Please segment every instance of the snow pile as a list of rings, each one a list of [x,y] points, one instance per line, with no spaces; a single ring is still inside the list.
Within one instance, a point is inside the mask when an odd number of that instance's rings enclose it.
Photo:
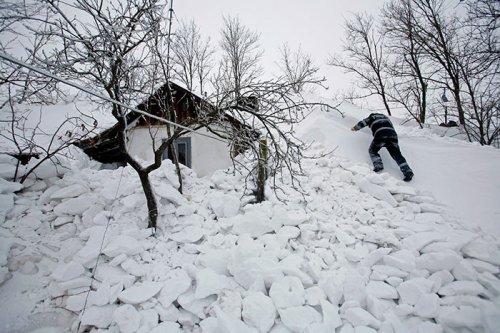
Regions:
[[[130,168],[110,170],[75,169],[61,177],[44,179],[45,186],[22,189],[11,183],[2,183],[2,209],[5,219],[0,230],[0,295],[4,301],[0,308],[0,330],[13,332],[52,327],[57,332],[69,327],[75,332],[78,326],[118,332],[411,332],[494,332],[500,325],[500,242],[494,237],[461,227],[433,197],[387,174],[374,174],[368,167],[334,155],[305,161],[306,174],[302,181],[305,197],[284,186],[289,201],[284,204],[268,193],[268,200],[260,204],[246,204],[241,191],[243,177],[218,172],[210,179],[199,179],[184,168],[184,196],[177,195],[173,166],[167,162],[151,176],[160,208],[158,233],[154,238],[146,228],[147,209],[138,178]],[[12,305],[16,302],[9,290],[21,288],[16,283],[29,276],[37,285],[23,290],[35,306],[24,311]],[[321,144],[310,147],[310,155],[326,151]]]

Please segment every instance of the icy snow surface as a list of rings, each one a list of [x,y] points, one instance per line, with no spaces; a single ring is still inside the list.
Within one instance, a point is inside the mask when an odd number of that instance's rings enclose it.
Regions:
[[[170,180],[175,178],[173,166],[168,161],[150,176],[159,201],[159,219],[156,237],[146,227],[147,210],[138,178],[132,169],[104,170],[71,165],[63,177],[48,177],[23,188],[2,180],[0,235],[0,332],[75,332],[80,321],[80,330],[99,332],[393,332],[497,332],[500,325],[500,243],[495,234],[484,232],[473,223],[455,217],[460,208],[441,204],[422,178],[438,170],[427,169],[423,161],[415,163],[416,183],[404,183],[385,155],[388,172],[374,174],[364,159],[349,155],[348,149],[365,151],[368,145],[361,133],[351,134],[348,126],[355,121],[328,113],[320,113],[301,129],[303,137],[314,137],[319,141],[311,146],[308,155],[320,155],[332,148],[333,138],[345,132],[336,144],[343,144],[342,151],[304,162],[303,196],[283,184],[289,202],[282,203],[268,191],[266,202],[251,205],[241,191],[244,176],[219,171],[211,179],[194,177],[192,173],[184,172],[184,195],[179,195]],[[424,141],[441,152],[460,147],[485,158],[477,162],[486,165],[490,149],[429,135],[419,137],[413,132],[403,130],[402,146],[412,163],[420,148],[406,143]],[[347,142],[346,135],[358,135],[356,144]],[[316,120],[325,122],[318,130]],[[498,157],[489,162],[498,165]]]

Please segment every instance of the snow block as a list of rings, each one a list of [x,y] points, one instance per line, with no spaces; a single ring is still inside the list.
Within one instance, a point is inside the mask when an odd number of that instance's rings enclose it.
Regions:
[[[24,185],[20,183],[15,182],[11,182],[6,180],[2,178],[0,178],[0,194],[9,194],[17,192],[23,189]]]
[[[283,278],[284,276],[282,271],[274,260],[264,258],[250,258],[230,267],[230,271],[237,283],[247,289],[260,277],[262,277],[267,288],[269,288],[274,282]]]
[[[61,282],[68,281],[76,278],[82,275],[85,271],[84,267],[80,264],[73,261],[68,262],[70,263],[65,264],[61,264],[56,267],[51,276],[55,280]]]
[[[294,332],[302,332],[310,325],[314,323],[319,323],[323,320],[321,314],[312,307],[307,305],[305,306],[298,306],[283,308],[278,310],[282,323],[287,327]]]
[[[165,307],[169,307],[179,296],[188,290],[191,286],[192,280],[184,269],[180,269],[172,272],[169,278],[163,282],[163,287],[158,297],[158,301]]]
[[[118,299],[124,303],[131,304],[139,304],[145,302],[159,293],[163,286],[163,283],[151,282],[148,281],[141,284],[136,284],[128,288],[123,291],[118,295]]]
[[[88,209],[92,206],[95,202],[93,198],[82,196],[84,197],[72,198],[67,200],[57,205],[54,209],[54,213],[59,216],[64,215],[76,215],[80,216]]]
[[[438,294],[443,296],[466,295],[478,295],[485,291],[484,287],[476,281],[454,281],[439,289]]]
[[[268,332],[273,326],[277,315],[276,308],[271,298],[259,292],[251,293],[242,300],[242,317],[244,322],[251,326],[255,327],[260,332]]]
[[[14,194],[0,194],[0,226],[4,223],[6,216],[14,207]]]
[[[297,277],[289,276],[285,276],[284,278],[273,283],[269,291],[269,295],[278,309],[284,308],[304,305],[305,301],[305,290],[303,286],[301,281]]]
[[[237,196],[231,195],[223,194],[219,192],[216,192],[208,198],[208,206],[213,210],[217,217],[222,218],[227,218],[235,216],[238,212],[240,208],[240,200]]]
[[[94,306],[86,309],[81,318],[81,324],[84,326],[88,325],[89,326],[94,326],[98,328],[106,328],[110,326],[113,320],[113,314],[117,307],[116,305],[109,305],[100,307]]]
[[[120,235],[113,238],[108,245],[104,248],[103,253],[109,257],[112,258],[117,256],[123,254],[131,256],[140,253],[144,251],[142,244],[134,238],[130,236],[124,235]]]
[[[366,292],[369,294],[378,298],[387,299],[395,299],[399,298],[399,296],[397,290],[392,286],[382,281],[369,281],[366,287]]]
[[[380,327],[380,321],[367,311],[363,309],[358,307],[353,307],[355,308],[350,308],[345,311],[345,319],[349,322],[354,326],[367,326],[372,327],[376,329]]]
[[[200,270],[196,273],[196,281],[195,298],[204,298],[210,295],[219,294],[222,290],[227,289],[234,289],[237,287],[237,283],[232,279],[226,276],[218,274],[209,268],[207,268]]]
[[[80,184],[76,183],[60,189],[51,194],[50,197],[52,199],[62,199],[79,197],[79,196],[88,192],[89,192],[89,189],[84,186]]]
[[[415,278],[406,281],[402,283],[396,288],[400,296],[400,304],[403,303],[411,305],[415,305],[421,297],[425,295],[430,293],[433,285],[433,282],[427,279],[423,278]]]
[[[397,202],[388,190],[378,185],[374,184],[370,182],[365,179],[360,179],[355,181],[356,185],[360,188],[361,191],[366,193],[382,201],[386,202],[393,207],[395,207],[399,204]]]
[[[446,270],[450,271],[458,265],[463,258],[453,251],[448,251],[446,252],[440,252],[426,253],[422,255],[416,259],[416,267],[419,269],[426,269],[432,272],[436,272],[442,270]]]
[[[154,190],[158,196],[167,200],[171,202],[177,206],[180,206],[187,203],[187,200],[180,194],[178,190],[174,189],[171,185],[165,183],[161,183],[154,187]]]

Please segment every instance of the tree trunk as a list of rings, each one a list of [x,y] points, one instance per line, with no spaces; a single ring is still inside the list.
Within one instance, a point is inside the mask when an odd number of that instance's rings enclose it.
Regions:
[[[264,188],[265,190],[265,182],[267,178],[267,167],[268,153],[267,140],[262,138],[259,143],[259,148],[260,154],[258,162],[257,188],[256,193],[256,202],[259,203],[264,201],[265,197]]]
[[[182,176],[176,151],[173,143],[172,143],[168,146],[167,150],[168,149],[173,162],[176,168],[176,173],[178,177],[179,185],[178,191],[182,194],[183,192],[183,185]]]
[[[144,193],[145,194],[147,203],[149,220],[148,223],[148,228],[155,228],[156,230],[157,224],[158,211],[156,199],[149,179],[149,175],[147,172],[136,170],[139,176]]]

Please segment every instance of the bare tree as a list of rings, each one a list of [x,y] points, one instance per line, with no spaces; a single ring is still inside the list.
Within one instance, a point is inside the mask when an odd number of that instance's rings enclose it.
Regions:
[[[36,56],[37,65],[64,76],[77,79],[92,90],[99,86],[109,98],[117,102],[110,105],[112,115],[118,120],[120,149],[125,160],[137,172],[146,196],[149,215],[148,227],[156,227],[158,212],[157,205],[149,178],[149,173],[161,165],[161,160],[145,166],[128,154],[127,133],[130,126],[127,119],[128,111],[123,105],[134,105],[136,100],[143,100],[151,94],[160,81],[160,76],[150,75],[156,71],[158,65],[151,56],[151,48],[155,40],[157,31],[165,29],[165,6],[160,0],[130,0],[118,2],[107,2],[103,0],[75,0],[71,5],[53,0],[41,0],[51,14],[41,20],[47,25],[47,29],[31,32],[40,36],[51,39],[53,48],[45,50],[43,56]],[[157,150],[165,150],[168,144],[159,146]],[[32,19],[40,20],[40,16]]]
[[[219,65],[219,72],[216,81],[222,81],[218,85],[225,85],[227,91],[231,91],[237,98],[243,95],[243,88],[255,82],[261,75],[263,71],[259,63],[263,53],[260,49],[259,44],[259,35],[251,31],[241,23],[238,17],[229,17],[223,17],[224,25],[221,31],[221,38],[220,45],[222,53],[222,59]]]
[[[302,95],[294,92],[298,83],[306,85],[322,85],[324,80],[310,76],[306,78],[301,78],[299,82],[282,78],[268,81],[258,81],[241,86],[243,93],[238,98],[226,91],[222,90],[212,97],[216,105],[216,115],[207,115],[206,121],[208,128],[215,134],[219,135],[233,143],[233,147],[243,152],[243,157],[234,158],[235,167],[247,175],[245,185],[245,189],[255,194],[257,202],[266,198],[261,188],[254,184],[267,184],[276,194],[278,198],[285,201],[288,194],[280,186],[280,178],[291,184],[294,189],[301,193],[300,179],[303,174],[301,162],[305,157],[303,152],[306,145],[294,135],[297,126],[311,111],[313,106],[321,106],[334,109],[331,105],[307,101]],[[230,123],[221,121],[226,116],[237,119],[241,126],[231,127]],[[266,172],[262,172],[262,164],[266,164]],[[266,183],[263,179],[268,175],[270,179]]]
[[[427,110],[429,85],[429,79],[432,75],[432,70],[429,70],[428,60],[421,45],[419,44],[416,30],[418,23],[414,15],[413,5],[411,0],[393,0],[385,5],[382,10],[382,19],[386,45],[390,56],[390,74],[392,83],[392,87],[389,93],[392,101],[403,106],[413,118],[414,118],[421,124],[425,123]]]
[[[447,4],[445,0],[411,0],[414,16],[419,23],[416,27],[416,34],[418,43],[425,51],[425,52],[436,65],[443,70],[439,72],[440,76],[435,78],[436,83],[445,87],[451,91],[455,104],[458,115],[459,123],[465,126],[465,113],[461,93],[461,85],[460,70],[458,64],[458,47],[460,42],[459,21],[457,17],[453,15],[446,16],[445,13]]]
[[[373,96],[378,96],[382,101],[385,109],[390,116],[391,114],[387,92],[387,75],[388,65],[384,48],[384,42],[383,35],[378,33],[375,28],[373,17],[366,14],[356,13],[352,18],[346,21],[345,26],[346,39],[344,43],[343,50],[346,55],[342,57],[338,55],[331,56],[328,63],[333,66],[338,67],[344,70],[348,73],[352,73],[360,79],[357,81],[360,88],[367,91],[367,95],[358,96],[358,98]]]
[[[193,20],[188,23],[182,21],[180,25],[176,30],[172,44],[172,67],[178,79],[185,85],[188,90],[195,91],[195,85],[198,84],[199,92],[203,94],[204,84],[210,72],[212,59],[215,50],[211,47],[210,38],[204,40],[201,35],[199,28]]]
[[[316,75],[319,70],[319,68],[313,65],[313,62],[310,55],[304,53],[300,47],[293,53],[287,43],[284,43],[280,49],[281,53],[281,57],[278,65],[285,78],[288,82],[295,82],[294,91],[296,94],[304,91],[305,84],[308,80]]]
[[[498,26],[498,20],[500,16],[500,5],[499,1],[483,0],[469,0],[464,2],[467,12],[462,29],[463,41],[459,46],[457,62],[464,88],[463,99],[466,110],[466,125],[465,129],[472,138],[482,144],[500,146],[500,83],[499,79],[500,61]]]

